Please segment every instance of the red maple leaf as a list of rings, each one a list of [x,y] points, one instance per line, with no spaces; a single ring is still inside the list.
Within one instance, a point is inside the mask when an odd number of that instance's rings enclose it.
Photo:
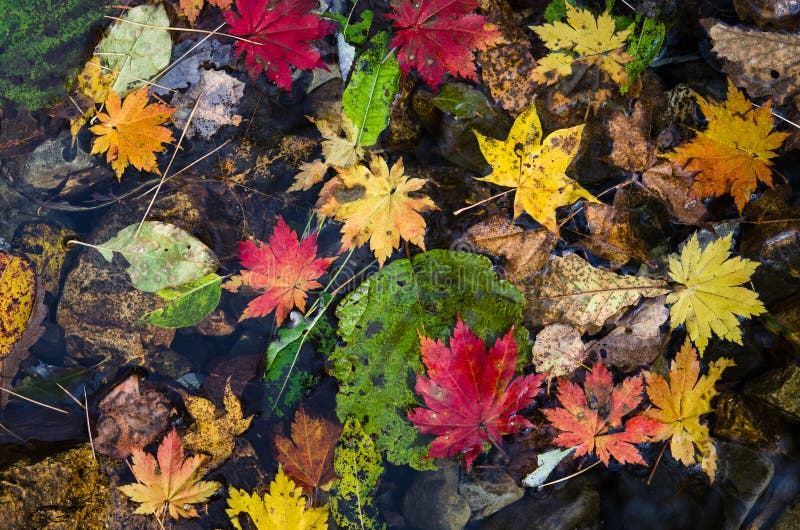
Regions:
[[[291,66],[306,70],[324,66],[321,56],[311,43],[334,30],[336,26],[333,22],[322,19],[317,15],[309,12],[318,5],[318,0],[236,0],[237,13],[228,10],[224,14],[230,33],[258,43],[238,41],[234,44],[236,58],[246,53],[245,66],[251,78],[255,80],[262,70],[266,70],[267,77],[279,87],[289,91],[292,85]]]
[[[291,230],[281,216],[266,246],[261,241],[245,241],[239,243],[239,259],[242,266],[247,268],[222,286],[231,291],[238,291],[243,285],[264,293],[250,301],[240,319],[265,316],[276,309],[276,321],[279,326],[294,306],[304,312],[308,290],[323,287],[316,279],[325,273],[336,257],[316,258],[317,248],[315,233],[300,241],[295,231]]]
[[[493,24],[487,22],[485,17],[471,12],[480,6],[480,0],[393,0],[391,4],[396,14],[387,14],[387,18],[394,20],[395,34],[390,46],[399,48],[398,61],[405,74],[414,66],[426,84],[434,88],[438,86],[446,73],[478,81],[473,55],[474,50],[484,50],[503,41],[501,34]]]
[[[426,367],[428,377],[418,376],[415,389],[424,398],[427,408],[416,408],[407,415],[420,432],[436,435],[427,453],[430,458],[449,457],[461,452],[465,454],[467,471],[482,449],[484,442],[490,442],[500,449],[502,435],[514,433],[533,426],[528,420],[516,413],[532,403],[544,378],[541,374],[514,378],[517,362],[517,345],[513,336],[513,328],[487,352],[485,342],[474,335],[459,317],[448,349],[444,342],[420,336],[422,359]]]
[[[559,382],[558,398],[562,407],[542,411],[548,419],[561,432],[554,441],[555,445],[566,448],[578,446],[573,456],[595,453],[607,467],[611,457],[622,463],[646,464],[634,444],[646,442],[655,432],[657,424],[649,418],[639,415],[629,419],[623,423],[622,418],[635,409],[642,400],[643,385],[641,376],[628,377],[620,385],[614,386],[611,375],[603,363],[598,363],[585,378],[583,388],[569,381]]]

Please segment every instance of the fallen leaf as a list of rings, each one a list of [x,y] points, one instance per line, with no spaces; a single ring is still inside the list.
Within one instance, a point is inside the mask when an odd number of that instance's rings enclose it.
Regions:
[[[241,403],[232,391],[228,380],[225,387],[223,400],[225,409],[223,414],[219,414],[213,401],[201,397],[189,396],[184,400],[186,408],[195,421],[184,437],[184,445],[196,452],[208,453],[211,457],[210,466],[215,467],[221,464],[232,455],[235,445],[235,437],[243,434],[249,427],[253,417],[243,418]]]
[[[159,519],[166,511],[174,520],[183,517],[198,517],[198,513],[192,504],[205,503],[222,484],[216,482],[199,480],[202,475],[200,468],[205,457],[195,456],[184,459],[184,452],[178,432],[174,429],[162,440],[157,453],[157,459],[139,449],[133,451],[131,470],[137,480],[136,484],[120,486],[119,490],[135,502],[140,503],[134,513],[155,514]]]
[[[710,242],[702,250],[696,232],[685,245],[679,257],[669,257],[669,278],[680,285],[667,296],[666,302],[673,305],[670,309],[670,324],[673,329],[685,323],[688,334],[702,355],[712,334],[742,345],[742,334],[737,316],[748,318],[767,312],[757,293],[740,285],[748,281],[760,263],[747,259],[730,256],[732,234]]]
[[[497,216],[471,226],[464,234],[463,238],[466,243],[474,246],[476,250],[505,258],[504,267],[505,278],[515,284],[521,284],[527,279],[540,272],[548,260],[551,251],[557,242],[556,238],[550,231],[543,229],[527,230],[514,224],[505,218]]]
[[[650,167],[655,161],[654,147],[649,139],[649,120],[641,101],[636,101],[634,108],[630,115],[620,112],[615,113],[610,119],[608,125],[609,134],[613,143],[613,148],[610,159],[613,164],[628,171],[642,171]]]
[[[218,70],[230,65],[233,60],[233,48],[231,44],[224,44],[215,39],[186,39],[177,44],[172,52],[175,57],[184,57],[180,62],[172,65],[169,70],[158,78],[158,86],[151,87],[153,93],[163,96],[196,84],[200,81],[201,76],[210,66]]]
[[[338,169],[339,182],[319,208],[325,214],[343,222],[342,233],[342,249],[347,250],[359,247],[369,241],[371,249],[381,267],[394,249],[399,248],[401,238],[425,250],[424,239],[426,224],[421,212],[439,209],[428,196],[413,197],[408,194],[419,190],[428,181],[417,178],[410,178],[405,174],[402,159],[395,162],[390,171],[385,159],[374,154],[369,167],[359,164],[346,169]],[[363,193],[353,200],[339,201],[339,195],[354,189],[362,187]]]
[[[515,377],[517,362],[517,345],[513,335],[513,328],[487,352],[485,342],[474,335],[459,317],[448,348],[442,340],[435,341],[420,335],[422,360],[427,370],[427,376],[418,375],[415,389],[424,399],[426,407],[418,407],[408,413],[409,420],[423,433],[436,435],[428,450],[429,458],[444,458],[464,453],[468,472],[476,457],[482,452],[484,443],[488,442],[499,448],[502,444],[502,435],[514,433],[533,426],[528,419],[516,413],[531,404],[538,393],[544,376],[531,374],[523,377]]]
[[[77,80],[77,88],[79,92],[88,98],[91,104],[88,104],[86,110],[80,109],[82,114],[70,120],[70,130],[73,138],[76,137],[81,127],[87,123],[96,113],[96,108],[95,104],[103,104],[107,98],[110,90],[117,77],[117,73],[116,69],[110,70],[104,70],[101,66],[99,56],[93,56],[90,60],[86,62],[82,70],[78,75]]]
[[[542,329],[536,336],[531,357],[531,362],[539,373],[547,373],[548,381],[553,378],[562,377],[571,373],[579,367],[586,356],[587,352],[581,339],[581,333],[573,327],[565,324],[550,324]]]
[[[698,95],[696,97],[699,107],[709,122],[705,131],[698,131],[691,141],[675,148],[674,152],[662,155],[696,173],[693,188],[694,194],[700,198],[715,197],[728,193],[732,194],[740,213],[760,182],[772,187],[771,160],[777,156],[774,151],[780,147],[789,133],[773,132],[773,120],[770,101],[757,109],[728,79],[728,97],[725,102],[709,101]]]
[[[542,141],[543,133],[535,105],[530,105],[515,121],[506,140],[499,140],[487,137],[475,131],[481,151],[492,168],[492,173],[478,180],[516,189],[514,205],[514,219],[525,211],[557,236],[559,231],[556,219],[556,208],[569,205],[582,198],[595,202],[599,202],[594,196],[565,174],[579,148],[584,125],[554,131]]]
[[[537,468],[523,479],[523,486],[534,488],[543,485],[546,480],[559,463],[572,453],[576,447],[571,448],[562,450],[558,449],[554,449],[537,455]]]
[[[657,425],[656,421],[641,415],[637,415],[623,422],[623,417],[635,410],[642,400],[643,385],[641,376],[628,377],[619,385],[613,385],[611,374],[602,363],[597,363],[586,375],[582,388],[576,384],[565,380],[559,382],[558,397],[561,407],[542,410],[544,414],[553,426],[560,431],[553,444],[563,448],[576,448],[574,457],[595,453],[607,467],[612,457],[623,464],[630,463],[647,465],[635,445],[648,441]]]
[[[106,153],[106,159],[111,165],[119,180],[127,167],[131,164],[141,171],[147,171],[160,174],[156,161],[155,153],[163,152],[166,147],[161,144],[171,142],[173,138],[171,131],[162,125],[172,114],[175,110],[160,104],[147,104],[148,97],[146,88],[129,93],[123,103],[114,92],[109,93],[106,103],[106,111],[96,114],[100,124],[92,126],[90,130],[98,136],[93,142],[91,154]]]
[[[287,192],[305,191],[310,189],[315,185],[323,180],[329,169],[328,164],[319,159],[316,159],[311,162],[304,162],[299,166],[300,172],[296,175],[292,184],[287,190]]]
[[[613,205],[591,203],[584,205],[584,211],[590,234],[583,242],[587,250],[599,257],[610,261],[613,268],[620,267],[633,258],[643,262],[647,261],[648,257],[642,239],[634,234],[630,217],[631,213],[630,209],[618,203],[617,197],[622,195],[618,192]]]
[[[174,123],[181,130],[188,124],[185,135],[189,138],[198,137],[205,140],[211,140],[216,133],[224,126],[234,124],[233,117],[237,112],[240,99],[243,97],[245,84],[223,71],[204,69],[200,75],[200,79],[188,91],[179,93],[172,99],[171,104],[175,108]],[[191,122],[187,121],[192,112],[194,113]]]
[[[529,313],[544,324],[559,322],[572,325],[582,332],[596,333],[604,326],[606,322],[625,308],[637,304],[641,297],[653,297],[667,294],[669,290],[663,281],[639,276],[621,275],[594,267],[585,260],[574,254],[569,254],[563,257],[552,256],[546,273],[536,279],[526,294],[529,304]]]
[[[389,46],[398,48],[397,56],[401,68],[406,74],[414,67],[427,85],[436,89],[446,73],[478,82],[473,56],[474,50],[484,50],[502,42],[502,37],[495,26],[487,22],[484,16],[471,12],[480,6],[480,0],[391,0],[393,12],[385,16],[394,22],[395,34]]]
[[[0,251],[0,360],[9,355],[16,342],[21,338],[27,326],[33,312],[36,295],[36,277],[31,263],[26,259],[6,253]]]
[[[587,352],[604,353],[603,358],[605,363],[624,372],[632,372],[644,365],[649,365],[660,354],[660,348],[663,338],[660,328],[666,321],[669,315],[669,309],[665,306],[665,296],[658,297],[646,300],[630,314],[618,321],[615,326],[608,334],[601,338],[587,343],[586,348]]]
[[[735,82],[740,87],[745,89],[750,97],[771,96],[777,105],[782,105],[796,97],[800,91],[800,60],[800,34],[774,31],[770,32],[752,28],[732,26],[711,18],[700,19],[712,40],[714,53],[722,59],[722,68]]]
[[[336,30],[336,24],[331,21],[323,19],[311,11],[317,7],[318,0],[237,0],[235,5],[238,13],[228,10],[224,12],[228,32],[234,35],[241,36],[253,42],[238,40],[234,43],[235,54],[237,58],[243,55],[246,69],[251,79],[255,80],[261,72],[265,71],[268,79],[284,90],[292,90],[292,66],[301,70],[308,70],[325,67],[321,55],[311,43]]]
[[[277,434],[275,438],[275,445],[278,453],[277,458],[290,477],[298,482],[313,500],[316,488],[325,490],[336,477],[333,468],[334,449],[342,430],[340,425],[321,418],[313,418],[306,413],[305,408],[302,404],[296,413],[291,428],[291,439]]]
[[[713,483],[717,467],[716,451],[707,426],[700,423],[701,416],[713,412],[710,402],[718,393],[714,387],[725,368],[735,366],[733,359],[721,358],[709,364],[708,374],[701,376],[697,353],[688,340],[683,345],[671,364],[669,373],[667,377],[648,371],[644,372],[648,397],[654,406],[643,413],[648,417],[658,422],[657,427],[652,435],[654,441],[670,440],[670,448],[672,456],[687,466],[693,465],[699,461],[703,470]]]
[[[642,176],[642,182],[647,189],[659,197],[665,203],[669,214],[679,222],[691,225],[699,225],[706,219],[708,212],[703,201],[692,197],[692,178],[693,172],[684,169],[674,162],[670,161],[665,161],[646,170]]]
[[[365,151],[358,141],[358,129],[346,114],[342,114],[340,123],[335,127],[324,119],[316,119],[306,116],[315,125],[324,139],[322,143],[322,151],[326,164],[330,167],[349,168],[364,159]]]
[[[281,324],[292,309],[296,307],[301,311],[305,310],[308,290],[321,288],[322,284],[317,281],[327,270],[336,257],[317,258],[316,233],[312,234],[300,241],[296,232],[279,216],[276,226],[266,246],[263,242],[250,240],[239,243],[239,263],[246,269],[223,284],[223,288],[235,292],[246,286],[263,293],[249,302],[239,321],[249,318],[266,316],[274,310],[277,326]]]
[[[162,289],[156,293],[164,304],[160,307],[143,315],[140,320],[160,327],[174,329],[193,326],[207,318],[218,306],[221,296],[221,285],[223,278],[215,273],[211,273],[201,278],[174,288]],[[226,323],[223,317],[221,324],[224,330]]]
[[[622,49],[632,30],[632,26],[617,32],[615,20],[608,11],[596,17],[589,11],[566,2],[566,22],[557,21],[539,26],[530,27],[541,38],[545,45],[551,52],[540,60],[533,72],[534,81],[548,85],[553,84],[561,78],[569,76],[578,68],[586,68],[594,65],[604,72],[619,85],[628,84],[628,74],[623,66],[636,59]]]
[[[270,484],[269,491],[261,496],[255,492],[249,494],[232,486],[229,491],[227,514],[236,530],[243,530],[239,520],[240,514],[248,514],[257,530],[327,530],[328,506],[306,509],[306,498],[302,495],[302,491],[284,472],[280,465],[275,478]]]
[[[206,0],[180,0],[179,5],[180,10],[185,14],[191,26],[193,26],[200,12],[203,8],[206,2]],[[213,5],[223,10],[229,9],[229,8],[233,0],[207,0],[209,5]]]

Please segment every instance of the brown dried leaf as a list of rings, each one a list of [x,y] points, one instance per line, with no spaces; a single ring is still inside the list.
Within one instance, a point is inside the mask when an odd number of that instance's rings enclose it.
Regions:
[[[641,261],[647,261],[647,254],[642,240],[634,235],[630,219],[630,210],[624,206],[620,207],[616,200],[613,206],[604,204],[590,203],[585,204],[585,214],[591,235],[584,243],[588,250],[597,256],[611,261],[613,269],[623,265],[633,257]]]
[[[692,193],[692,178],[693,172],[685,170],[677,164],[668,161],[657,164],[645,171],[642,176],[642,182],[646,188],[664,201],[670,214],[681,223],[692,225],[699,225],[704,221],[708,213],[703,201],[689,197]]]
[[[466,241],[481,251],[505,258],[505,276],[511,283],[520,283],[541,271],[548,259],[550,252],[554,247],[557,240],[556,236],[546,229],[527,230],[514,224],[504,217],[496,216],[470,227],[464,235]]]
[[[586,350],[582,341],[580,331],[571,326],[564,324],[552,324],[545,327],[537,334],[532,351],[532,363],[539,373],[548,372],[548,379],[568,375],[577,368],[586,356]]]
[[[628,115],[621,112],[615,113],[609,121],[608,128],[613,144],[613,150],[610,157],[612,163],[621,168],[630,171],[642,171],[652,165],[655,160],[654,147],[648,138],[649,118],[641,102],[637,101],[632,113]]]

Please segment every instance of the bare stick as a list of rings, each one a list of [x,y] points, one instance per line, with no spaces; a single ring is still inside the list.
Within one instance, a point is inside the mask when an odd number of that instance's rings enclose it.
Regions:
[[[495,199],[514,191],[514,188],[512,188],[483,200],[461,209],[457,210],[452,213],[457,216],[463,212]]]
[[[71,393],[64,387],[59,383],[54,383],[64,392],[82,408],[84,408],[84,404],[79,400]]]
[[[69,412],[65,410],[61,409],[55,407],[32,399],[5,388],[0,387],[0,391],[8,392],[7,393],[16,397],[43,407],[64,414],[69,414]]]
[[[229,34],[220,32],[188,28],[181,28],[166,26],[154,25],[146,24],[125,19],[118,17],[106,15],[104,18],[106,18],[147,28],[162,29],[185,32],[190,32],[208,34],[215,34],[259,46],[263,44],[261,43],[244,38]]]

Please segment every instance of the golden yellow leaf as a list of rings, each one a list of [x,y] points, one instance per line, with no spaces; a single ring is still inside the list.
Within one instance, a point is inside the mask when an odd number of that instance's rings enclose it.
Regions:
[[[535,106],[531,105],[515,121],[506,140],[493,139],[474,131],[483,155],[492,168],[492,173],[480,180],[503,186],[517,188],[513,209],[515,219],[524,210],[545,227],[555,234],[559,233],[556,218],[556,208],[569,205],[582,198],[595,202],[599,202],[594,196],[564,173],[577,153],[584,125],[554,131],[542,141],[543,132]]]
[[[708,244],[701,250],[696,232],[686,244],[679,257],[671,257],[669,261],[669,275],[672,280],[682,285],[667,296],[667,304],[673,304],[670,310],[670,324],[673,329],[685,322],[688,334],[702,355],[712,334],[742,345],[741,330],[736,316],[749,317],[767,312],[757,293],[740,285],[748,281],[759,264],[754,261],[737,257],[730,257],[732,234]]]
[[[23,258],[0,252],[0,359],[6,357],[11,351],[14,345],[22,336],[33,312],[36,288],[35,273],[29,261]]]
[[[86,96],[94,103],[99,104],[103,104],[107,98],[113,84],[117,76],[116,68],[112,71],[101,68],[99,56],[93,56],[84,66],[83,70],[78,74],[77,81],[78,91]],[[74,138],[82,126],[97,113],[94,105],[89,105],[83,114],[71,120],[70,125],[70,130],[73,137]]]
[[[106,153],[106,157],[120,180],[125,169],[131,164],[139,170],[160,174],[156,162],[155,153],[163,151],[166,147],[161,143],[173,141],[172,133],[165,127],[161,126],[172,114],[175,110],[160,104],[147,104],[147,89],[140,89],[127,95],[123,103],[115,92],[111,91],[106,101],[106,113],[98,113],[99,125],[92,126],[90,130],[98,136],[93,143],[91,154]]]
[[[700,367],[696,351],[687,339],[672,363],[668,378],[652,372],[644,372],[647,388],[647,395],[654,406],[643,413],[660,424],[654,436],[654,441],[671,439],[670,446],[673,457],[689,467],[699,461],[703,470],[713,483],[717,467],[716,451],[707,426],[700,423],[700,417],[713,411],[710,402],[718,393],[714,387],[725,368],[736,365],[731,359],[722,358],[710,363],[707,375],[699,377]]]
[[[329,168],[327,164],[318,159],[316,159],[311,162],[307,162],[300,165],[299,169],[302,170],[295,177],[293,184],[287,190],[287,192],[301,191],[305,191],[322,181]]]
[[[709,101],[696,94],[698,104],[709,123],[705,131],[698,131],[694,139],[676,148],[674,152],[663,156],[683,166],[688,170],[696,172],[693,189],[695,196],[701,198],[714,197],[729,193],[733,196],[740,213],[760,182],[772,187],[772,159],[778,155],[773,151],[781,146],[789,133],[771,132],[774,124],[769,101],[760,108],[755,107],[728,79],[728,97],[725,102]]]
[[[566,10],[566,22],[556,22],[531,27],[544,42],[545,46],[551,50],[550,54],[539,60],[539,64],[533,71],[533,80],[549,85],[555,83],[558,79],[570,75],[576,62],[588,66],[595,65],[605,72],[618,84],[627,84],[628,78],[624,65],[635,60],[632,56],[622,49],[632,29],[631,27],[616,32],[614,19],[608,11],[596,17],[588,10],[573,6],[569,2],[565,2]]]
[[[184,440],[185,446],[195,451],[209,454],[212,458],[211,465],[215,466],[221,463],[231,456],[235,446],[235,437],[244,433],[249,427],[253,417],[243,418],[242,408],[238,398],[232,393],[229,380],[225,386],[223,399],[225,408],[224,414],[219,414],[214,403],[210,400],[203,398],[191,396],[186,398],[185,403],[187,409],[196,422],[185,435]]]
[[[261,496],[255,492],[249,494],[245,491],[234,488],[230,488],[227,513],[234,527],[238,530],[243,530],[239,520],[239,514],[248,514],[257,530],[327,530],[328,510],[327,506],[306,509],[306,498],[302,495],[302,491],[284,472],[280,466],[275,478],[270,485],[269,492]]]
[[[324,139],[322,143],[322,151],[327,165],[331,167],[349,168],[364,158],[365,152],[363,147],[357,143],[358,130],[348,117],[342,113],[341,125],[335,128],[325,120],[306,117],[314,123]]]
[[[410,178],[405,174],[402,159],[398,160],[390,170],[385,159],[376,155],[371,159],[369,168],[360,164],[344,169],[338,169],[339,174],[335,189],[327,191],[324,200],[318,207],[319,212],[344,223],[342,230],[342,249],[347,250],[362,246],[369,240],[371,250],[381,266],[394,250],[399,248],[401,238],[424,249],[425,221],[420,212],[439,209],[428,196],[413,197],[408,194],[419,190],[428,181],[417,178]],[[359,193],[353,200],[343,200],[343,196],[349,193],[348,199]]]

